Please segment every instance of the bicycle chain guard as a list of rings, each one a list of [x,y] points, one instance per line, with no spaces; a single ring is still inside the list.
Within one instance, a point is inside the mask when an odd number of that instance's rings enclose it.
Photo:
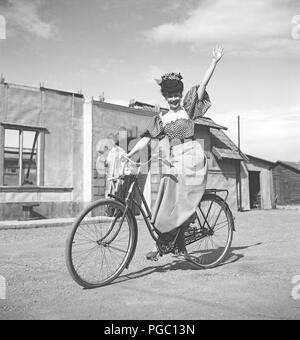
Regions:
[[[185,240],[186,245],[189,245],[203,238],[208,235],[208,231],[204,228],[199,228],[196,226],[191,225],[185,232],[184,234]]]

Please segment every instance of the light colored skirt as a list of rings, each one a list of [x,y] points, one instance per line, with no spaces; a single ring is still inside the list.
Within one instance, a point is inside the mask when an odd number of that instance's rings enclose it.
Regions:
[[[171,147],[171,165],[162,178],[160,184],[156,203],[153,210],[152,222],[157,229],[164,234],[184,225],[193,215],[202,198],[206,188],[208,168],[207,160],[202,147],[198,141],[186,141],[188,142]]]

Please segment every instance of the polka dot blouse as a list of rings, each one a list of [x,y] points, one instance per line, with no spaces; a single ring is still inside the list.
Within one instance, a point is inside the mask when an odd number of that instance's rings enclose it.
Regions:
[[[166,135],[170,139],[191,139],[194,135],[194,119],[203,116],[209,108],[211,104],[208,94],[205,92],[203,99],[199,101],[197,92],[199,86],[194,86],[186,95],[183,102],[183,110],[175,113],[170,111],[164,115],[160,114],[152,118],[152,119],[148,127],[141,135],[141,137],[148,137],[154,139],[163,139]]]

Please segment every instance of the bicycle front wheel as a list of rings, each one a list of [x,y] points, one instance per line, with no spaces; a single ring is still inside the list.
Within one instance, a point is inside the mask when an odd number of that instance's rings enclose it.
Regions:
[[[72,278],[80,285],[85,288],[94,288],[103,286],[109,284],[120,275],[130,261],[135,250],[137,239],[137,233],[134,222],[123,204],[114,200],[106,199],[94,203],[85,209],[81,215],[75,221],[71,232],[66,244],[66,261],[67,267]]]
[[[213,194],[205,194],[202,199],[196,213],[197,217],[195,221],[185,232],[185,240],[190,261],[199,267],[204,268],[213,268],[220,264],[225,258],[230,248],[233,238],[234,222],[232,214],[228,206],[224,200],[218,196]]]

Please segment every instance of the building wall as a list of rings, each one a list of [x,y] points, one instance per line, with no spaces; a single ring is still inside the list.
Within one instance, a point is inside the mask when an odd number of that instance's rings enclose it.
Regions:
[[[0,85],[0,122],[42,128],[46,129],[45,138],[43,183],[42,187],[34,189],[26,186],[11,189],[7,186],[0,188],[0,218],[9,219],[21,218],[22,214],[21,208],[16,209],[7,209],[7,203],[17,205],[21,207],[22,203],[38,201],[42,204],[34,210],[47,218],[62,215],[59,211],[64,211],[59,206],[67,207],[65,217],[76,215],[82,201],[83,181],[83,106],[84,99],[71,94],[43,89],[26,87],[14,85]]]
[[[260,177],[261,199],[261,208],[264,209],[272,209],[274,206],[275,197],[274,199],[273,178],[272,172],[270,169],[270,164],[267,163],[250,157],[250,161],[251,162],[247,163],[247,167],[248,171],[256,171],[260,172]],[[249,177],[248,180],[249,182]]]
[[[97,143],[123,128],[130,132],[127,141],[131,141],[129,145],[121,144],[124,149],[130,150],[139,139],[139,135],[147,126],[155,113],[96,101],[84,105],[84,98],[70,94],[42,89],[38,89],[12,85],[8,86],[0,85],[0,123],[6,123],[39,127],[47,129],[45,137],[44,170],[44,185],[38,188],[26,187],[13,188],[7,187],[0,187],[0,219],[14,219],[22,217],[22,203],[29,202],[39,202],[40,206],[34,210],[46,217],[67,217],[77,215],[82,207],[91,201],[103,198],[107,184],[104,168],[104,160],[97,152]],[[244,163],[230,159],[217,160],[211,152],[211,135],[208,127],[196,126],[195,137],[202,144],[209,163],[209,171],[207,188],[214,189],[225,189],[229,191],[228,203],[233,210],[237,210],[239,205],[238,178],[240,166],[242,186],[242,209],[249,210],[249,193],[248,170],[261,171],[261,186],[263,190],[263,208],[270,208],[272,204],[273,189],[272,184],[272,174],[264,163],[252,161],[247,168]],[[145,195],[150,205],[155,203],[161,176],[161,171],[157,162],[153,162]],[[141,162],[147,161],[150,155],[156,153],[157,145],[152,145],[151,153],[143,152]],[[140,181],[143,188],[147,177],[147,168],[144,168]],[[277,184],[281,189],[283,184]],[[103,173],[99,173],[102,167]]]
[[[107,155],[100,156],[97,152],[97,145],[103,140],[108,138],[111,134],[115,134],[123,128],[128,131],[127,138],[122,139],[120,145],[126,152],[134,146],[140,138],[139,135],[149,124],[154,113],[146,111],[95,101],[89,104],[91,105],[92,117],[92,156],[92,200],[95,200],[103,198],[105,193],[105,188],[107,184],[106,179],[104,163]],[[147,171],[140,177],[140,183],[141,187],[144,187],[147,176]],[[146,149],[141,157],[141,162],[146,162],[148,159],[148,155]],[[123,131],[120,136],[123,137]]]
[[[36,213],[36,217],[40,216],[40,218],[59,218],[74,217],[78,215],[82,211],[83,207],[81,202],[64,201],[60,200],[60,201],[54,200],[56,201],[43,201],[39,202],[39,207],[34,207],[34,212]],[[8,202],[4,203],[0,203],[0,221],[8,221],[23,220],[23,215],[22,204],[14,202]]]
[[[238,197],[237,166],[239,162],[234,160],[229,159],[217,160],[215,156],[212,153],[209,160],[209,171],[208,178],[207,189],[213,189],[228,190],[229,194],[228,197],[227,202],[229,206],[232,210],[237,211],[238,207]],[[219,193],[217,194],[224,198],[225,193]]]
[[[212,151],[212,140],[209,128],[201,126],[197,126],[195,137],[198,139],[203,139],[205,153],[208,158],[208,165],[209,170],[208,175],[207,189],[213,189],[228,190],[229,193],[227,201],[228,205],[233,211],[237,211],[240,205],[239,200],[238,177],[240,172],[242,186],[241,195],[241,204],[242,210],[249,210],[249,190],[247,169],[246,168],[244,162],[233,159],[226,159],[218,160],[211,151]],[[218,194],[224,197],[225,193],[220,193]]]
[[[250,200],[249,181],[249,176],[247,167],[245,162],[243,161],[242,161],[240,166],[241,170],[241,181],[242,191],[241,206],[241,210],[244,211],[250,210]]]
[[[277,197],[277,204],[279,205],[300,204],[300,174],[285,167],[281,165],[276,165],[271,172],[273,172],[274,186],[275,197]]]

